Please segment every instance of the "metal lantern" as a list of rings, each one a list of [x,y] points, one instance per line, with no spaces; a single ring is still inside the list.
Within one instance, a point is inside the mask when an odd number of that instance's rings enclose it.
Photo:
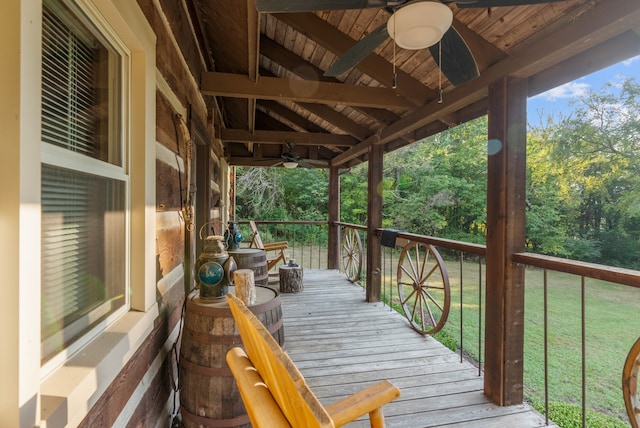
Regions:
[[[243,238],[242,234],[239,230],[238,224],[235,222],[229,222],[229,227],[225,234],[225,239],[227,246],[227,250],[236,250],[239,248]]]
[[[195,265],[196,279],[201,299],[214,299],[223,298],[228,292],[228,286],[233,283],[233,274],[237,268],[235,260],[226,252],[225,237],[220,235],[211,235],[203,238],[203,250],[196,261]],[[202,227],[200,231],[202,234]]]

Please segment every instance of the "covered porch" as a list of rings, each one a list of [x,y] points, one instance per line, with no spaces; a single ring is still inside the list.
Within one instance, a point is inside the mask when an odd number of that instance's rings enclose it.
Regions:
[[[411,329],[406,319],[383,303],[364,304],[365,293],[362,287],[349,281],[338,270],[306,269],[304,273],[304,291],[294,294],[281,294],[285,336],[285,348],[321,402],[327,405],[380,380],[387,379],[400,388],[402,396],[383,407],[388,427],[480,427],[501,426],[536,427],[545,426],[545,418],[526,404],[500,407],[492,403],[483,392],[483,377],[478,368],[441,344],[430,336],[423,336]],[[358,420],[349,426],[368,426],[368,420]]]

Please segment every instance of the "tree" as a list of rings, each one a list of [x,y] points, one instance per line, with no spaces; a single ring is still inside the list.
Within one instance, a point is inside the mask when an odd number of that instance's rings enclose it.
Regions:
[[[557,188],[556,201],[566,224],[567,243],[581,243],[572,251],[565,245],[572,258],[637,268],[640,251],[636,243],[640,235],[640,143],[640,86],[632,79],[627,79],[619,85],[607,84],[598,92],[590,92],[571,103],[575,110],[556,124],[550,124],[542,132],[550,151],[548,167],[554,177]],[[579,248],[582,254],[576,253]]]

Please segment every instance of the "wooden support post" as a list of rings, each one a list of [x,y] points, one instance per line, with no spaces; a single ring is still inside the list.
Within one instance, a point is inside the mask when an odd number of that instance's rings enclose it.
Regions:
[[[366,301],[370,302],[375,302],[380,301],[381,295],[381,274],[382,270],[381,257],[381,249],[380,236],[376,235],[376,229],[382,227],[382,196],[383,164],[384,146],[380,144],[375,144],[370,147],[368,163],[368,200],[367,243]]]
[[[524,294],[524,268],[512,262],[512,255],[525,249],[526,143],[526,120],[527,80],[507,78],[490,85],[489,92],[487,217],[487,266],[485,345],[485,373],[484,392],[497,405],[510,405],[522,403],[523,399]]]
[[[327,265],[328,269],[340,269],[340,227],[335,223],[340,221],[340,186],[339,167],[333,165],[329,170],[329,183],[328,206],[328,256]]]

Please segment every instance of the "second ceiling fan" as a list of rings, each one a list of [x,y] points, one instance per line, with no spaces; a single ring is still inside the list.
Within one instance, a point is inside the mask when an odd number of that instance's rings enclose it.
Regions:
[[[323,10],[339,10],[373,8],[384,8],[392,14],[387,23],[380,26],[361,39],[332,64],[324,75],[334,77],[342,74],[354,67],[390,37],[399,47],[407,49],[419,49],[428,48],[431,54],[443,73],[455,87],[479,76],[479,71],[476,62],[467,44],[452,25],[453,13],[446,4],[454,3],[461,8],[486,8],[506,6],[517,6],[564,1],[564,0],[431,0],[424,1],[400,0],[311,0],[307,1],[291,0],[256,0],[256,7],[259,12],[276,13],[299,12],[311,12]]]

